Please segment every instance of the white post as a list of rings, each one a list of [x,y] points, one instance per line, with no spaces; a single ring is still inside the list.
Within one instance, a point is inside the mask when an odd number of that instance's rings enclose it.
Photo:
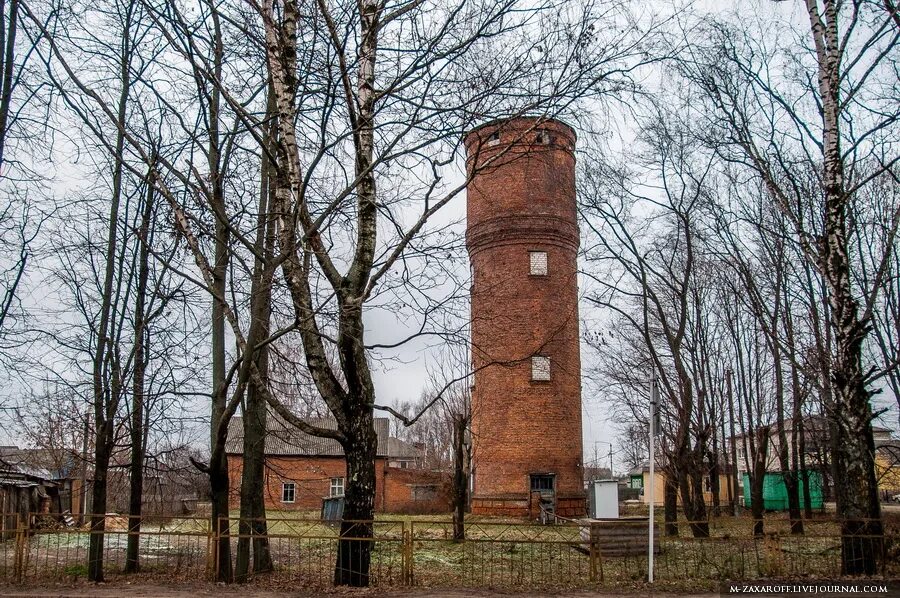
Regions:
[[[647,490],[649,494],[649,517],[648,532],[649,536],[648,549],[648,582],[653,584],[654,578],[654,524],[655,478],[655,435],[656,431],[654,425],[655,413],[657,406],[657,390],[655,372],[651,376],[651,384],[649,418],[649,481]]]

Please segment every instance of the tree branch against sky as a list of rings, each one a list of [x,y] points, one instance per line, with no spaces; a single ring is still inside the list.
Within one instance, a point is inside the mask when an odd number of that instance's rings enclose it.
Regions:
[[[900,92],[897,83],[898,13],[890,1],[755,1],[756,13],[609,0],[184,0],[0,0],[0,219],[0,359],[28,390],[9,417],[30,443],[54,431],[94,468],[94,510],[106,511],[106,476],[128,454],[131,529],[140,526],[144,474],[169,449],[192,461],[208,482],[217,581],[242,581],[272,568],[265,519],[266,435],[269,418],[340,444],[346,459],[345,503],[333,575],[334,585],[369,586],[376,486],[376,414],[387,414],[431,439],[434,461],[453,469],[455,538],[464,538],[471,359],[469,288],[462,207],[468,182],[517,155],[512,138],[483,161],[478,139],[463,147],[465,136],[484,122],[529,116],[529,135],[547,119],[560,119],[577,129],[583,329],[590,354],[582,377],[621,433],[630,465],[641,465],[651,374],[658,378],[664,399],[659,447],[668,534],[676,535],[679,499],[695,536],[706,537],[725,493],[737,504],[739,464],[747,472],[756,534],[764,534],[763,487],[768,470],[779,469],[789,490],[792,532],[805,533],[801,475],[807,476],[806,416],[825,415],[833,445],[824,457],[842,524],[844,573],[876,572],[880,547],[860,539],[881,534],[872,426],[880,411],[875,390],[900,406],[898,200]],[[230,497],[238,466],[225,445],[234,416],[241,416],[239,537],[232,552]],[[103,580],[105,516],[93,520],[88,577]],[[132,535],[127,553],[127,572],[139,571],[140,541]],[[535,352],[524,346],[518,364]]]

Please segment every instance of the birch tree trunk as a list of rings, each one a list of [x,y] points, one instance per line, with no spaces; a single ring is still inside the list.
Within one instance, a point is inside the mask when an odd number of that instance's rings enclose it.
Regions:
[[[836,0],[823,0],[821,13],[817,0],[806,1],[817,59],[817,78],[821,100],[823,169],[824,224],[819,250],[820,269],[827,283],[834,335],[834,348],[832,364],[832,408],[828,416],[833,431],[831,447],[837,509],[842,525],[842,573],[849,575],[872,575],[877,571],[881,550],[883,528],[874,462],[875,453],[870,396],[863,369],[862,344],[872,325],[860,317],[859,304],[852,289],[847,228],[848,201],[840,139],[840,81],[841,43],[838,32],[838,9]]]

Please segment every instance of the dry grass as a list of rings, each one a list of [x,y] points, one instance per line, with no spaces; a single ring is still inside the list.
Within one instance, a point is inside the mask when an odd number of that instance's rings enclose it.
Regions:
[[[531,588],[600,588],[620,590],[642,587],[647,571],[647,555],[600,558],[592,575],[590,558],[581,539],[581,525],[541,526],[508,519],[474,518],[467,520],[467,541],[459,543],[452,541],[452,524],[446,516],[383,516],[376,520],[371,569],[373,585],[392,588],[404,583],[404,536],[410,539],[414,583],[425,586],[514,589]],[[816,577],[831,578],[840,574],[840,541],[838,524],[827,518],[805,520],[806,535],[791,537],[789,521],[782,514],[766,516],[764,538],[753,538],[750,518],[719,517],[710,521],[710,538],[693,539],[685,522],[680,522],[680,536],[658,538],[661,551],[656,557],[655,575],[658,585],[668,589],[686,591],[716,588],[721,580]],[[317,521],[315,512],[269,513],[268,530],[275,571],[258,577],[255,582],[263,586],[290,583],[306,588],[327,588],[330,584],[337,548],[338,527]],[[167,580],[207,578],[210,571],[208,521],[201,518],[182,518],[143,524],[141,538],[143,574]],[[32,582],[49,579],[73,580],[84,576],[89,535],[85,530],[48,529],[27,538],[26,579]],[[114,578],[123,568],[127,531],[106,533],[105,554],[108,575]],[[888,561],[886,574],[900,577],[900,516],[886,519]],[[14,542],[0,544],[0,577],[12,578]]]

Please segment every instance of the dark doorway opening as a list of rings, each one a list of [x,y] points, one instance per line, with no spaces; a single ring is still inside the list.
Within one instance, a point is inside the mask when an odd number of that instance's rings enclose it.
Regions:
[[[538,495],[540,514],[540,520],[545,523],[553,522],[555,518],[555,475],[551,474],[532,474],[530,477],[530,492],[532,497]]]

